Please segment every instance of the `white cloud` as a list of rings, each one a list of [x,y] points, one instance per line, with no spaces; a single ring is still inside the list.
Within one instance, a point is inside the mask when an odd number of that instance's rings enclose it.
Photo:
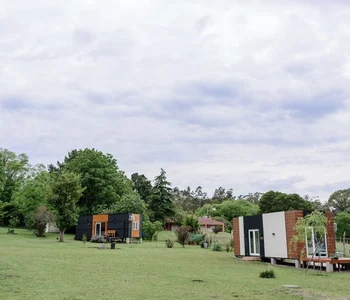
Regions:
[[[233,187],[239,194],[274,188],[290,192],[319,194],[324,201],[335,187],[346,185],[350,151],[350,123],[349,71],[350,31],[347,25],[350,17],[350,7],[346,2],[308,1],[177,1],[170,3],[162,1],[113,1],[73,0],[68,2],[56,1],[13,1],[3,1],[0,11],[0,128],[0,146],[16,151],[29,153],[34,162],[55,163],[73,148],[94,147],[113,154],[126,173],[143,172],[152,179],[163,166],[174,185],[201,185],[210,192],[217,186]]]

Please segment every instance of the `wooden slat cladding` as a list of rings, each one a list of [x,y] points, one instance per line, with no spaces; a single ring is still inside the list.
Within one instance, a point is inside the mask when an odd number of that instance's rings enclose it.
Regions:
[[[330,211],[328,211],[325,213],[328,220],[327,227],[327,244],[328,256],[330,257],[335,254],[336,250],[336,244],[334,226],[334,216],[332,212]]]
[[[234,253],[236,256],[243,255],[245,254],[243,253],[242,255],[240,252],[240,233],[239,222],[239,218],[234,218],[232,222],[233,222],[233,237],[234,249]]]
[[[292,245],[292,238],[295,234],[295,232],[294,228],[299,218],[303,218],[303,213],[302,209],[297,211],[286,211],[285,213],[286,231],[287,245],[288,257],[291,258],[295,258],[299,259],[300,254],[303,249],[305,245],[304,244],[306,243],[299,243],[296,248],[295,245]]]

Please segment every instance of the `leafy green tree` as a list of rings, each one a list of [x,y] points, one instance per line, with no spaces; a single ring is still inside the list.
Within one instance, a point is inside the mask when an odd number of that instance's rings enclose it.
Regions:
[[[141,199],[147,203],[147,202],[149,198],[152,193],[152,186],[151,181],[147,179],[147,177],[143,174],[139,175],[138,173],[133,173],[131,176],[131,180],[133,185],[133,189],[140,195]]]
[[[350,187],[349,189],[339,190],[331,194],[331,195],[328,201],[328,206],[332,208],[336,213],[341,212],[350,212]]]
[[[167,217],[171,217],[174,215],[174,211],[173,196],[171,187],[171,183],[167,180],[166,176],[166,172],[161,168],[161,173],[155,178],[152,193],[149,198],[149,208],[152,212],[151,218],[155,221],[163,221]]]
[[[258,204],[261,198],[264,194],[259,192],[254,192],[256,193],[250,193],[246,195],[241,195],[236,198],[239,200],[245,200],[253,204]]]
[[[192,190],[189,186],[188,188],[184,190],[179,190],[176,186],[173,190],[174,200],[174,206],[179,207],[185,211],[192,213],[193,213],[199,208],[211,200],[207,198],[207,193],[203,192],[202,187],[198,186],[195,190]]]
[[[235,217],[243,216],[247,216],[254,215],[259,213],[259,206],[255,204],[251,204],[251,203],[245,200],[227,200],[218,205],[217,207],[216,214],[217,216],[221,216],[230,221]]]
[[[219,188],[215,190],[211,200],[212,200],[213,203],[220,203],[228,199],[234,199],[233,193],[233,189],[226,190],[225,188],[221,187],[219,187]]]
[[[286,194],[281,192],[275,191],[269,191],[262,196],[260,201],[259,206],[261,213],[265,213],[281,211],[298,210],[313,210],[312,204],[307,201],[297,194]]]
[[[198,219],[196,216],[192,215],[193,216],[186,216],[183,221],[183,224],[181,225],[188,227],[190,232],[193,233],[195,233],[199,232],[200,228],[199,220]]]
[[[113,204],[118,202],[124,194],[132,192],[132,183],[118,167],[116,159],[115,160],[111,154],[105,154],[100,151],[93,149],[86,149],[82,150],[72,150],[64,160],[64,163],[58,163],[58,167],[49,167],[52,173],[56,172],[59,170],[67,170],[81,175],[81,184],[85,189],[83,194],[79,201],[78,205],[80,209],[80,214],[90,214],[94,213],[98,206],[104,205],[108,207]]]
[[[13,194],[20,186],[24,180],[30,168],[28,156],[25,154],[17,154],[6,149],[0,148],[0,201],[9,203],[12,199]]]
[[[55,210],[55,221],[56,225],[59,229],[59,241],[62,242],[64,241],[64,234],[67,228],[69,228],[77,224],[78,216],[78,209],[77,205],[80,199],[83,194],[84,189],[81,185],[81,176],[71,172],[67,171],[61,171],[58,175],[54,175],[54,179],[52,183],[52,189],[53,195],[49,201],[52,206]]]
[[[118,213],[123,212],[127,212],[131,213],[142,214],[143,218],[148,218],[147,207],[146,203],[141,199],[139,194],[134,192],[129,194],[124,194],[118,202],[113,204],[112,205],[108,207],[102,206],[98,206],[96,210],[97,213],[108,214]]]
[[[143,237],[145,240],[149,240],[151,241],[157,236],[159,232],[163,230],[163,227],[161,222],[159,221],[152,222],[148,220],[144,220],[143,223],[142,227],[143,229]]]
[[[335,218],[335,221],[337,225],[337,229],[336,234],[337,238],[343,238],[345,231],[345,236],[346,238],[350,238],[350,213],[348,212],[341,212],[337,214]]]
[[[28,220],[29,216],[32,217],[33,213],[36,212],[39,207],[48,205],[48,199],[52,196],[51,183],[51,178],[48,172],[40,169],[38,173],[34,173],[32,177],[26,180],[17,191],[14,192],[13,197],[12,203],[16,206],[17,210],[20,214],[24,215],[26,222],[31,222]]]

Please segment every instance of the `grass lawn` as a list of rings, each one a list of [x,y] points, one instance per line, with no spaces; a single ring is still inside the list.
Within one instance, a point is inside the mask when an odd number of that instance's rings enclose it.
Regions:
[[[6,228],[0,228],[0,299],[64,299],[68,300],[89,299],[236,299],[349,299],[350,291],[350,273],[323,273],[328,276],[316,276],[312,270],[305,274],[304,271],[288,267],[274,267],[277,279],[259,279],[259,272],[268,268],[267,264],[241,261],[232,257],[232,253],[216,252],[195,246],[189,246],[184,249],[177,245],[172,249],[165,248],[163,241],[141,244],[133,248],[128,245],[117,245],[117,250],[97,249],[99,244],[86,243],[84,248],[83,243],[74,241],[72,236],[66,236],[66,243],[58,243],[55,235],[50,235],[46,238],[37,238],[25,230],[16,230],[18,235],[6,235]],[[290,290],[280,287],[287,284],[300,285],[300,290]]]

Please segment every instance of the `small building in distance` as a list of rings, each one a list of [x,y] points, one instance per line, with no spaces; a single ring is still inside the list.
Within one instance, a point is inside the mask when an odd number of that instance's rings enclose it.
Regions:
[[[219,221],[213,220],[209,217],[199,217],[198,219],[200,227],[201,232],[212,232],[214,228],[218,226],[221,227],[221,231],[224,232],[225,228],[224,223]],[[169,231],[175,231],[179,227],[173,219],[169,218],[167,218],[164,223],[164,230]]]

